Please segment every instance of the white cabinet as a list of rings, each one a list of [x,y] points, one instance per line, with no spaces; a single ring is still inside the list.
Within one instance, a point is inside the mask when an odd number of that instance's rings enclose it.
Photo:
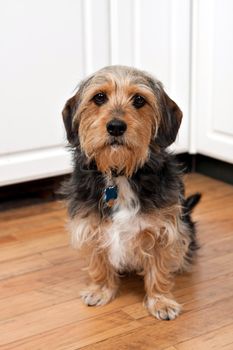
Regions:
[[[191,67],[193,71],[192,78],[192,123],[193,129],[191,129],[192,135],[192,151],[211,156],[215,158],[233,163],[233,98],[232,93],[233,71],[233,23],[232,19],[233,9],[233,0],[194,0],[193,17],[193,66]]]
[[[173,148],[177,152],[197,152],[233,162],[233,126],[232,122],[233,100],[231,96],[231,81],[233,81],[233,25],[231,19],[233,5],[231,0],[142,0],[69,0],[51,1],[9,0],[0,3],[0,148],[0,185],[13,183],[66,173],[71,169],[70,156],[65,147],[65,134],[61,116],[61,110],[66,100],[73,92],[78,82],[86,75],[104,66],[111,64],[120,64],[131,65],[149,71],[164,83],[166,91],[178,104],[184,112],[184,116],[178,139]]]
[[[80,0],[58,1],[52,0],[50,1],[11,0],[0,3],[0,144],[0,181],[1,185],[64,173],[70,170],[70,161],[64,146],[65,135],[62,124],[61,111],[65,99],[83,76],[84,57],[82,51],[82,4]]]
[[[116,0],[70,0],[50,1],[11,0],[0,3],[0,45],[1,49],[0,80],[0,185],[18,182],[70,172],[70,157],[65,148],[65,135],[61,117],[61,111],[65,101],[80,80],[88,74],[106,65],[113,64],[134,65],[149,71],[163,81],[168,92],[182,108],[185,116],[176,149],[188,151],[189,59],[190,2],[186,0]]]

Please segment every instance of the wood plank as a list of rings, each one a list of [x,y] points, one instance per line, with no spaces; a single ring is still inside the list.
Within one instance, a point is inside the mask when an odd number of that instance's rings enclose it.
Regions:
[[[75,299],[79,298],[80,289],[84,287],[84,283],[80,282],[76,277],[76,279],[64,280],[62,282],[54,284],[46,285],[42,288],[39,289],[21,293],[7,298],[0,299],[0,321],[15,317],[24,314],[37,310],[62,303],[71,299]]]
[[[34,337],[27,338],[17,342],[12,343],[5,347],[5,350],[9,349],[20,350],[43,349],[57,350],[61,349],[73,350],[82,348],[82,347],[102,341],[110,337],[117,336],[127,333],[140,327],[140,323],[131,320],[130,317],[125,314],[121,311],[119,311],[104,315],[104,317],[96,317],[76,323],[72,323],[64,327],[61,327]]]
[[[5,229],[11,229],[19,233],[24,234],[24,230],[25,228],[28,232],[29,226],[27,225],[31,225],[33,227],[46,227],[46,221],[50,224],[56,224],[58,219],[58,222],[65,222],[65,211],[63,210],[53,212],[48,210],[47,212],[37,213],[38,214],[33,214],[25,218],[24,216],[16,217],[13,216],[15,215],[11,215],[11,219],[6,220],[2,219],[1,218],[0,225],[0,234],[2,234],[3,233]]]
[[[8,244],[5,243],[2,249],[0,256],[0,263],[7,261],[25,257],[52,249],[55,249],[61,247],[67,246],[68,241],[67,240],[67,236],[64,234],[59,234],[53,231],[52,234],[47,235],[43,234],[43,236],[39,238],[31,239],[25,242],[19,240],[15,242],[8,242]]]
[[[54,249],[47,249],[41,252],[41,255],[52,264],[63,264],[69,261],[76,261],[80,263],[80,257],[78,251],[74,249],[69,246],[59,246],[58,248]]]
[[[33,271],[35,271],[51,266],[51,262],[50,264],[46,259],[42,257],[38,254],[35,254],[30,256],[22,258],[16,259],[1,263],[0,278],[0,280],[27,273]]]
[[[204,334],[200,337],[196,337],[186,342],[180,343],[175,345],[176,349],[179,350],[192,350],[201,349],[210,350],[229,349],[233,349],[233,322],[229,325],[221,328],[215,331]]]
[[[65,207],[63,203],[58,201],[50,201],[48,202],[42,202],[34,204],[30,203],[30,202],[26,205],[23,206],[18,204],[18,206],[9,210],[4,210],[0,211],[0,222],[6,221],[11,222],[13,217],[15,219],[23,218],[25,219],[29,217],[31,218],[33,216],[40,215],[49,211],[51,213],[55,211],[58,211],[65,210]]]
[[[72,261],[60,265],[54,266],[50,264],[48,268],[46,268],[10,278],[0,281],[0,300],[8,297],[18,295],[16,294],[26,293],[34,290],[38,290],[47,286],[62,282],[68,280],[73,279],[77,279],[77,284],[83,284],[87,283],[88,279],[87,274],[81,270],[81,265],[76,261]]]

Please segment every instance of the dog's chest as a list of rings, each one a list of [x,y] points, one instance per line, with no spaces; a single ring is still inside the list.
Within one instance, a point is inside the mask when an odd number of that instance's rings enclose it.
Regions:
[[[146,228],[145,220],[140,215],[140,206],[139,201],[135,194],[134,194],[128,181],[125,177],[119,177],[116,181],[118,189],[118,198],[112,210],[111,223],[107,230],[108,252],[110,263],[118,270],[138,270],[141,268],[139,258],[135,253],[137,244],[137,239],[139,232]]]

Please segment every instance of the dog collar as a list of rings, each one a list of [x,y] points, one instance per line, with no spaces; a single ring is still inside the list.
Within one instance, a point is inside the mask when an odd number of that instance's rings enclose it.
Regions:
[[[111,208],[114,204],[116,199],[117,199],[118,195],[118,190],[117,186],[110,186],[106,188],[105,187],[104,194],[104,200],[107,205],[107,206]]]

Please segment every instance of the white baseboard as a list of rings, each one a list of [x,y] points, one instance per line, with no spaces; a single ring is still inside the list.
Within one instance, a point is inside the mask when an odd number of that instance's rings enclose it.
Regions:
[[[0,186],[23,182],[43,178],[59,175],[65,174],[71,172],[72,168],[71,163],[71,157],[68,151],[62,146],[58,146],[49,148],[22,152],[6,155],[0,155]]]

